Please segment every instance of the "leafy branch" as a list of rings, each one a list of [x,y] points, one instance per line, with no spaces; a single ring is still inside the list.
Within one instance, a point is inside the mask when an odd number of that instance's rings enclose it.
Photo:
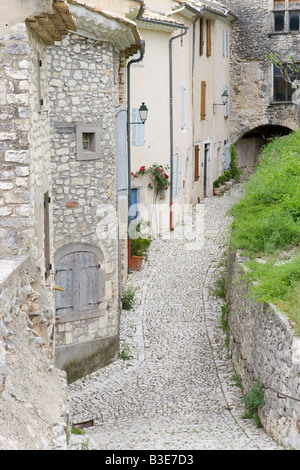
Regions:
[[[286,82],[290,83],[294,89],[300,88],[300,63],[297,63],[294,55],[292,53],[289,57],[289,62],[284,62],[280,55],[276,51],[275,53],[271,53],[267,55],[268,60],[274,65],[279,68],[282,75]]]

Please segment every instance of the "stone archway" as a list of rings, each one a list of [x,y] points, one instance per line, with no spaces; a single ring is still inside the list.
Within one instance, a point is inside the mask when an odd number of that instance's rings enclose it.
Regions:
[[[243,134],[236,142],[236,146],[238,162],[239,167],[243,170],[245,176],[246,175],[252,172],[256,165],[258,156],[263,146],[267,143],[269,139],[275,136],[282,136],[287,135],[293,130],[287,127],[279,125],[273,125],[269,124],[259,126]]]

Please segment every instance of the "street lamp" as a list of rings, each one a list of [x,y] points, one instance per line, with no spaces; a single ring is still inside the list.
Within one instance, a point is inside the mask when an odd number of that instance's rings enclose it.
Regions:
[[[132,122],[129,124],[145,124],[145,122],[147,118],[148,113],[148,109],[144,102],[142,102],[142,104],[139,109],[140,122]]]
[[[147,118],[148,113],[148,109],[144,102],[142,102],[142,104],[139,109],[140,118],[143,123],[144,124]]]
[[[215,106],[225,106],[227,104],[229,96],[227,90],[226,90],[222,93],[221,97],[222,101],[222,103],[218,104],[213,104],[213,111],[215,114]]]

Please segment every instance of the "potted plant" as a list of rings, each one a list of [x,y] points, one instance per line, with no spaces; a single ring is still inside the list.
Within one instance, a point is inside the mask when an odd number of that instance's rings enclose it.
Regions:
[[[147,252],[151,243],[151,239],[149,238],[145,238],[137,237],[139,238],[135,238],[131,239],[131,267],[132,269],[141,270],[142,265],[143,261],[147,256]]]
[[[220,179],[218,179],[214,181],[213,186],[213,191],[214,195],[220,195],[221,189],[221,184],[219,180]]]

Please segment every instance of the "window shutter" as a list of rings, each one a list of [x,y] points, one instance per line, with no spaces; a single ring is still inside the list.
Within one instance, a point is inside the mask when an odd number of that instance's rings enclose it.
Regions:
[[[183,131],[186,127],[186,88],[184,84],[181,84],[180,88],[181,106],[181,128]]]
[[[133,121],[132,130],[132,144],[135,146],[144,146],[144,126],[140,118],[139,111],[138,109],[133,109],[132,112],[132,123]]]
[[[180,157],[178,153],[177,152],[174,156],[173,169],[173,192],[174,196],[177,196],[179,194],[180,186]]]
[[[200,20],[200,30],[199,47],[199,52],[201,57],[203,54],[203,42],[204,38],[203,36],[203,32],[204,22],[202,17]]]
[[[199,145],[196,145],[194,151],[195,157],[194,155],[195,161],[194,176],[194,180],[197,181],[199,180]]]
[[[209,20],[207,20],[206,25],[207,44],[207,57],[210,57],[211,55],[212,50],[211,48],[212,44],[211,29],[211,21]]]
[[[85,252],[76,252],[65,256],[58,262],[56,272],[56,284],[64,288],[64,292],[58,291],[56,295],[56,312],[61,315],[68,313],[88,311],[98,309],[100,302],[100,280],[99,275],[100,265],[98,259],[93,253]]]
[[[229,33],[228,31],[224,29],[223,32],[223,55],[227,57],[229,56]]]
[[[206,118],[206,83],[207,82],[203,81],[201,83],[201,120],[205,120]]]

